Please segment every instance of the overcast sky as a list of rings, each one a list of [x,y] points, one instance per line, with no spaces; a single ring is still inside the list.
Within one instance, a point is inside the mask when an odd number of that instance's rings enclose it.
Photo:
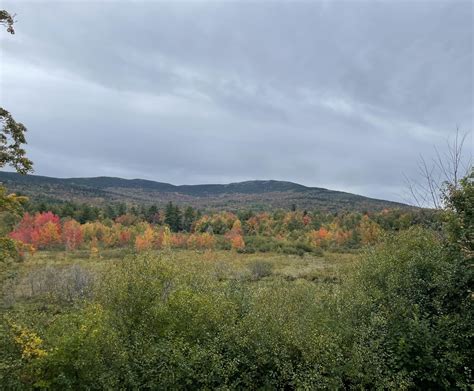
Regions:
[[[0,7],[17,14],[16,35],[1,33],[0,104],[28,127],[28,151],[38,175],[65,177],[102,175],[150,179],[177,184],[224,183],[253,179],[279,179],[394,200],[403,200],[403,173],[413,176],[419,155],[431,156],[434,145],[442,146],[458,125],[463,132],[473,130],[473,1],[385,1],[231,2],[85,1],[14,1],[2,1]],[[472,133],[467,142],[468,153],[473,153]]]

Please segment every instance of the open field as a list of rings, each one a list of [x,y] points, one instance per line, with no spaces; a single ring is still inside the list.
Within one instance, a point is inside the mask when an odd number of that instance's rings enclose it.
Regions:
[[[333,284],[338,282],[344,269],[355,262],[358,256],[354,253],[340,253],[326,252],[321,256],[306,254],[302,256],[271,253],[248,254],[226,251],[169,250],[171,251],[152,251],[148,254],[161,258],[179,274],[205,277],[221,281],[235,280],[240,282],[258,284],[259,280],[283,279],[288,281],[305,280],[314,283]],[[105,273],[125,258],[133,254],[131,250],[116,249],[102,251],[97,257],[90,257],[88,251],[67,252],[63,251],[41,251],[33,255],[27,255],[24,261],[19,263],[4,276],[3,292],[4,296],[3,305],[9,307],[33,300],[41,300],[44,296],[74,294],[71,290],[84,288],[73,286],[77,279],[87,278],[87,284],[100,280],[101,273]]]

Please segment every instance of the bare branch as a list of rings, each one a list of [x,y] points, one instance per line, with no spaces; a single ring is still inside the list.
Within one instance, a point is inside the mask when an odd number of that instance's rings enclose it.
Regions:
[[[469,132],[462,134],[457,126],[456,132],[453,140],[446,140],[446,150],[443,154],[436,146],[434,148],[435,156],[430,163],[421,155],[418,162],[418,180],[414,181],[404,174],[404,180],[406,184],[408,191],[412,198],[412,202],[421,207],[433,207],[437,209],[443,207],[445,190],[448,186],[458,188],[460,179],[468,174],[472,168],[472,154],[466,159],[464,155],[465,143]]]

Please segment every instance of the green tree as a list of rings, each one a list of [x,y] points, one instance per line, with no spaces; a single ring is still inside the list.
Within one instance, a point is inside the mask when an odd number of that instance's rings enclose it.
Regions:
[[[24,174],[32,171],[32,162],[26,157],[26,153],[22,146],[22,145],[26,144],[25,134],[27,130],[23,124],[15,121],[11,114],[5,109],[0,106],[0,122],[1,126],[0,135],[0,168],[9,165],[15,168],[17,172]],[[6,26],[8,32],[14,35],[14,29],[13,27],[14,21],[13,17],[5,10],[0,10],[0,24]]]
[[[155,205],[151,205],[146,212],[146,219],[149,223],[154,224],[158,224],[160,221],[160,215],[158,207]]]
[[[78,217],[78,221],[82,224],[93,221],[97,220],[99,218],[100,212],[98,208],[97,207],[93,207],[87,204],[83,204],[80,209],[79,212]]]
[[[129,211],[129,213],[137,217],[141,216],[140,215],[140,214],[136,206],[132,206]]]
[[[26,142],[25,133],[27,130],[23,124],[16,122],[8,111],[0,106],[0,168],[7,166],[13,167],[18,173],[25,174],[32,171],[33,165],[31,161],[26,156],[26,152],[23,147]],[[22,205],[26,200],[26,198],[7,193],[5,188],[0,185],[0,212],[9,212],[18,213]],[[12,254],[13,243],[7,238],[0,238],[0,262],[8,259]],[[6,10],[0,10],[0,24],[5,25],[9,33],[14,34],[13,24],[14,22],[13,18]]]
[[[117,208],[117,215],[119,216],[123,215],[127,213],[127,208],[126,204],[120,202]]]
[[[183,217],[183,230],[187,232],[190,232],[192,228],[193,223],[196,221],[196,213],[194,209],[190,206],[189,206],[185,209]]]
[[[23,124],[15,121],[11,114],[5,109],[0,107],[0,169],[8,165],[14,167],[17,172],[24,174],[32,171],[33,165],[31,161],[26,157],[26,153],[22,146],[27,143],[26,142],[25,134],[27,130]],[[13,24],[14,22],[13,18],[6,10],[0,10],[0,24],[7,26],[7,31],[14,34]]]
[[[471,289],[474,285],[473,255],[474,203],[474,187],[472,173],[457,184],[448,185],[446,193],[446,224],[443,234],[418,227],[387,237],[384,243],[369,250],[344,287],[344,293],[339,299],[339,312],[343,320],[338,321],[345,339],[346,355],[350,357],[346,382],[356,389],[469,389],[473,382],[471,370],[474,359],[474,302]]]
[[[13,26],[14,22],[14,17],[11,15],[5,10],[0,10],[0,24],[6,27],[7,31],[11,34],[15,33]]]
[[[116,210],[113,205],[109,204],[108,203],[105,209],[105,217],[113,220],[117,217],[117,213]]]
[[[73,202],[67,201],[62,205],[61,209],[58,214],[62,217],[67,217],[74,218],[75,216],[76,210],[76,206]]]
[[[14,167],[16,171],[22,174],[25,174],[32,171],[33,166],[31,161],[26,156],[26,152],[22,147],[26,142],[25,134],[27,130],[23,124],[16,122],[8,111],[0,107],[0,122],[1,126],[0,135],[0,169],[8,165]]]
[[[172,205],[174,204],[170,201],[167,205],[165,209],[165,224],[169,225],[170,229],[174,232],[179,232],[182,228],[182,219],[181,212],[178,206]]]
[[[474,255],[474,170],[472,167],[469,175],[462,179],[458,185],[452,184],[447,184],[447,190],[445,196],[445,203],[449,212],[448,217],[448,230],[450,237],[452,243],[460,249],[466,258],[473,259]]]

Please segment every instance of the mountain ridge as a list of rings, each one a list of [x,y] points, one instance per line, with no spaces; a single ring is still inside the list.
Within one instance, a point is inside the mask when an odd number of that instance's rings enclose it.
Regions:
[[[22,175],[12,172],[0,171],[0,181],[12,191],[20,192],[36,200],[50,200],[65,201],[70,200],[94,203],[110,202],[151,203],[161,204],[171,201],[181,204],[187,204],[210,209],[235,209],[246,208],[268,210],[278,208],[288,208],[295,203],[298,207],[323,209],[333,211],[350,209],[359,210],[363,209],[376,210],[387,208],[409,208],[410,206],[397,202],[372,198],[350,193],[317,187],[311,187],[288,181],[268,180],[252,180],[222,184],[175,185],[169,183],[137,178],[131,179],[104,176],[94,177],[62,178],[34,175]]]

